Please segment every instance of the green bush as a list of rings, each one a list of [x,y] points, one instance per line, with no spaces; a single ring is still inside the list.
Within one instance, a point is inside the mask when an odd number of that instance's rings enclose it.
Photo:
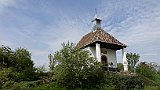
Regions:
[[[5,82],[2,86],[3,89],[8,89],[12,88],[15,82],[13,81],[9,81]]]
[[[89,89],[94,87],[98,85],[104,80],[105,76],[104,77],[104,72],[101,67],[101,65],[97,60],[90,56],[89,52],[81,49],[76,49],[78,48],[74,47],[72,43],[66,43],[68,44],[63,44],[63,48],[59,51],[58,51],[54,54],[53,59],[50,60],[50,68],[53,74],[53,80],[54,80],[60,84],[61,86],[65,86],[70,89],[81,88],[85,89],[83,88]]]
[[[157,73],[155,76],[154,80],[160,87],[160,74]]]
[[[53,82],[52,83],[40,85],[40,86],[35,87],[27,89],[25,90],[68,90],[66,88],[58,85],[57,83]]]
[[[157,86],[158,85],[155,81],[148,78],[142,75],[139,75],[139,77],[143,80],[144,86]]]
[[[138,76],[131,76],[116,74],[112,74],[107,76],[105,84],[112,85],[113,88],[114,86],[114,89],[119,90],[130,90],[135,88],[142,89],[144,86],[143,80]]]
[[[153,80],[154,80],[154,75],[155,77],[156,72],[155,68],[145,62],[141,62],[136,68],[136,73],[144,76]]]
[[[156,86],[147,86],[143,89],[146,90],[160,90],[160,87]]]
[[[117,63],[117,67],[119,71],[123,71],[123,64],[121,63]]]
[[[16,82],[27,81],[35,80],[34,74],[35,76],[35,70],[33,61],[31,59],[31,54],[27,49],[23,48],[19,48],[14,51],[10,50],[12,49],[6,46],[0,46],[0,71],[1,69],[0,74],[4,72],[2,71],[5,71],[5,69],[10,69],[9,75],[6,75],[7,78],[9,78],[9,80],[16,81]],[[0,82],[3,81],[2,79]],[[1,88],[1,84],[0,86]]]
[[[3,70],[0,70],[0,90],[5,82],[9,81],[8,75],[10,74],[11,70],[10,68],[3,68]]]
[[[39,85],[38,82],[39,81],[33,81],[29,82],[23,82],[17,83],[16,81],[11,89],[14,90],[23,90],[31,88],[36,87]]]
[[[28,89],[39,86],[39,82],[38,81],[24,82],[16,82],[12,81],[8,81],[4,83],[2,87],[3,90],[24,90]]]
[[[114,86],[112,82],[110,83],[101,83],[101,86],[100,84],[96,90],[115,90],[115,84]]]

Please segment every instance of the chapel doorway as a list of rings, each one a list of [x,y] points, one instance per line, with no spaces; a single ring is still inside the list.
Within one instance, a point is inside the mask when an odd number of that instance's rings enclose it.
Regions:
[[[101,57],[101,61],[104,66],[108,67],[108,63],[107,56],[106,55],[102,55]]]

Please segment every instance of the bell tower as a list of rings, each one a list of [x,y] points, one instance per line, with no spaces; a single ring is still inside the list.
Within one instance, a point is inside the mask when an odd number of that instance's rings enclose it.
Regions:
[[[95,13],[96,11],[95,15],[94,20],[90,21],[93,22],[93,30],[101,29],[101,22],[102,20],[97,17],[97,10],[95,8]]]
[[[94,18],[94,20],[92,20],[93,24],[94,24],[93,29],[94,30],[101,29],[101,20],[97,18]]]

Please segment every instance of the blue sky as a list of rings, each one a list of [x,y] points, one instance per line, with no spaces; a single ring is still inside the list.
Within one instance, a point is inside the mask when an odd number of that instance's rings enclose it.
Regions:
[[[48,58],[48,54],[53,53],[61,48],[61,43],[69,41],[76,43],[81,39],[81,37],[91,31],[92,31],[92,25],[91,20],[94,18],[95,10],[97,7],[98,17],[102,19],[102,26],[104,30],[112,35],[122,42],[128,45],[127,50],[128,52],[132,52],[139,53],[141,57],[139,61],[155,62],[160,64],[160,0],[0,0],[0,45],[7,45],[14,49],[20,47],[27,48],[32,54],[32,58],[36,66],[43,65],[47,66],[49,61]],[[118,62],[122,62],[121,57],[121,51],[117,51],[117,57]]]

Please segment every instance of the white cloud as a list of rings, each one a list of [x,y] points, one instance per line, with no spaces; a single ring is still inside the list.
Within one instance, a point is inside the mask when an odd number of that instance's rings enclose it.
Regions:
[[[128,52],[134,52],[139,53],[141,57],[141,61],[153,62],[153,61],[158,63],[160,62],[159,58],[160,58],[159,52],[160,54],[160,50],[159,48],[160,44],[159,39],[160,41],[160,25],[159,27],[160,21],[160,7],[157,3],[159,2],[153,1],[142,1],[138,2],[133,0],[134,1],[126,1],[114,2],[114,4],[118,6],[115,7],[120,7],[118,8],[112,8],[110,7],[114,7],[114,5],[109,7],[106,6],[106,8],[110,8],[112,9],[112,13],[108,12],[103,12],[102,15],[109,15],[108,17],[115,19],[117,18],[119,20],[113,20],[114,23],[112,23],[111,22],[112,20],[108,19],[106,20],[111,20],[108,22],[112,24],[108,24],[110,25],[109,27],[105,27],[109,32],[110,33],[116,37],[121,41],[128,45],[128,49],[127,47]],[[115,11],[121,11],[120,13],[115,13],[117,12]],[[125,16],[123,17],[123,19],[121,15]],[[122,12],[124,13],[121,14],[121,12]],[[118,16],[119,14],[120,16],[120,17]],[[121,61],[121,59],[118,60]],[[126,6],[121,6],[124,5]],[[119,51],[118,54],[120,53]]]
[[[4,13],[6,8],[14,6],[16,4],[16,0],[0,0],[0,15],[1,13],[2,15],[3,11]]]
[[[90,14],[94,12],[90,11],[84,11],[87,13],[82,15],[77,15],[75,16],[71,13],[77,13],[75,12],[60,11],[64,7],[58,8],[53,6],[49,6],[50,2],[42,1],[44,0],[32,2],[37,3],[35,4],[29,1],[22,1],[16,2],[19,0],[0,0],[0,20],[1,18],[0,25],[0,44],[8,44],[11,48],[24,47],[31,51],[34,62],[38,65],[48,64],[49,60],[48,59],[48,54],[53,53],[61,48],[61,43],[69,41],[76,43],[80,40],[81,37],[91,31],[92,25],[91,20],[94,15]],[[117,1],[109,0],[105,0],[99,5],[101,5],[98,10],[98,14],[102,19],[102,25],[106,31],[110,33],[118,39],[128,45],[128,52],[135,52],[141,54],[141,60],[152,60],[156,62],[160,62],[158,61],[160,50],[159,45],[160,47],[160,42],[158,42],[160,34],[160,5],[156,1],[144,0],[141,1],[137,0],[115,0]],[[14,9],[10,8],[6,7],[14,7]],[[121,55],[118,51],[118,55],[121,56]],[[119,56],[118,60],[121,61]],[[4,14],[5,11],[8,14]]]
[[[56,22],[58,23],[55,25],[51,25],[53,24],[49,25],[46,29],[47,29],[47,33],[46,31],[44,34],[43,42],[48,44],[52,50],[56,50],[60,48],[61,48],[61,44],[64,42],[71,41],[69,42],[77,43],[78,41],[81,37],[83,35],[90,30],[89,29],[89,28],[86,23],[87,21],[87,19],[85,23],[82,19],[81,21],[81,18],[71,19],[73,18],[66,15],[65,15],[61,17],[62,19]],[[49,36],[47,37],[44,36]]]
[[[9,6],[9,5],[14,3],[15,0],[0,0],[0,7],[4,7]]]

